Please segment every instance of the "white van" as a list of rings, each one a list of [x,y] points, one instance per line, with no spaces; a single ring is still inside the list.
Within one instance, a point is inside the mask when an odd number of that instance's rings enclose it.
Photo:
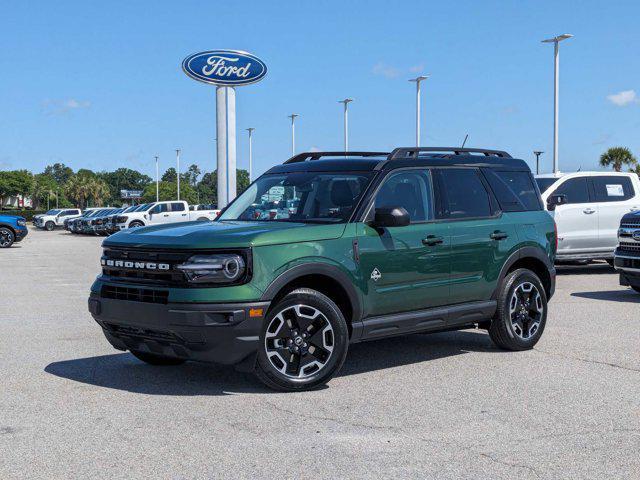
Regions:
[[[612,263],[614,251],[617,245],[617,232],[621,218],[624,214],[640,209],[640,181],[635,173],[619,172],[575,172],[537,175],[536,180],[546,208],[554,218],[558,231],[558,245],[557,260],[587,260],[604,259]]]

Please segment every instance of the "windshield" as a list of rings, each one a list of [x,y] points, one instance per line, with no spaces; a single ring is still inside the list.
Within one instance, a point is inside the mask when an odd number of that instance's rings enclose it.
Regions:
[[[146,209],[149,205],[150,204],[143,204],[138,206],[133,210],[131,211],[135,212],[142,211]]]
[[[541,177],[539,178],[535,178],[537,184],[541,194],[543,193],[552,185],[558,180],[558,178],[548,177]]]
[[[230,220],[255,221],[275,221],[319,223],[338,223],[347,221],[359,198],[365,189],[373,174],[367,173],[298,172],[300,173],[291,173],[264,175],[257,180],[231,204],[221,216],[220,221]]]
[[[53,209],[46,212],[46,215],[56,215],[62,211],[61,209]]]

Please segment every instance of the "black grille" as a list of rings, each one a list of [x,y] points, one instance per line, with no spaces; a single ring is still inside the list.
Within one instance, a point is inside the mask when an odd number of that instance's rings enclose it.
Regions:
[[[640,218],[638,219],[626,220],[626,219],[622,221],[620,227],[623,228],[640,228]]]
[[[622,251],[636,252],[640,252],[640,243],[622,242],[620,242],[619,246],[619,250]]]
[[[170,332],[163,331],[139,327],[106,323],[106,325],[113,333],[124,336],[141,337],[170,342],[175,343],[182,343],[180,338]]]
[[[132,301],[148,303],[167,304],[168,300],[168,291],[137,288],[124,287],[109,285],[104,285],[101,290],[101,296],[105,298],[120,300]]]

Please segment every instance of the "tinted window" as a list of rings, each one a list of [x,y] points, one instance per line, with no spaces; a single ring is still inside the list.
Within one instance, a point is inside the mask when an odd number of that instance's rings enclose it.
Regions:
[[[168,204],[164,203],[166,204],[157,204],[150,212],[155,214],[158,213],[168,212]]]
[[[592,178],[595,194],[595,200],[599,202],[611,202],[627,200],[634,196],[633,187],[630,178],[622,176],[594,176]]]
[[[428,220],[433,218],[433,199],[430,174],[428,170],[409,170],[392,174],[386,179],[376,195],[374,203],[374,208],[385,207],[403,207],[409,214],[411,222],[419,222]],[[373,208],[369,215],[375,215]]]
[[[171,203],[171,211],[174,212],[178,212],[185,211],[185,207],[183,203],[177,202],[175,203]]]
[[[485,174],[503,211],[524,211],[541,210],[541,202],[530,173],[523,171],[495,171],[491,169],[486,169]]]
[[[479,171],[475,169],[441,169],[440,174],[442,181],[443,196],[445,200],[445,207],[442,213],[442,217],[455,219],[462,218],[490,217],[492,214],[491,202],[487,191],[480,178]]]
[[[568,204],[587,203],[590,201],[589,197],[587,181],[587,177],[579,177],[570,179],[562,183],[552,194],[559,194],[566,195]]]
[[[556,178],[540,177],[535,179],[539,189],[541,193],[543,193],[552,185],[559,180]]]

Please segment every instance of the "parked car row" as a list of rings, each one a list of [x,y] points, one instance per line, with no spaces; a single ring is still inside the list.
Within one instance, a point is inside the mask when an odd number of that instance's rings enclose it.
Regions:
[[[220,211],[216,209],[205,209],[203,205],[190,206],[184,201],[166,201],[162,202],[154,202],[122,208],[96,208],[88,210],[80,215],[67,217],[63,222],[64,228],[72,233],[102,235],[107,236],[127,228],[135,228],[150,225],[191,221],[210,221],[215,219]]]

